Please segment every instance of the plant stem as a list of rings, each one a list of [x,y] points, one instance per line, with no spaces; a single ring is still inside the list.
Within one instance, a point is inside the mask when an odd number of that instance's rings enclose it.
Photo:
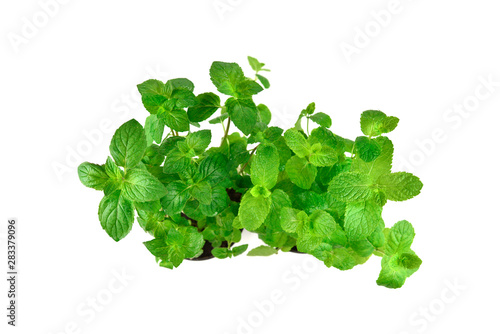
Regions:
[[[229,116],[228,119],[227,125],[225,129],[224,138],[223,136],[222,142],[224,142],[227,138],[229,131],[231,119]],[[224,129],[224,124],[223,127]]]
[[[260,144],[258,145],[251,151],[250,156],[248,160],[243,166],[241,171],[243,172],[249,163],[252,157],[256,150],[259,146]]]

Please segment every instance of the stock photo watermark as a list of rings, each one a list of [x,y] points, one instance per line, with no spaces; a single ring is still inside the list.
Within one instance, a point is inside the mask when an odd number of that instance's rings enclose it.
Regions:
[[[372,42],[376,38],[393,22],[394,17],[402,13],[405,8],[405,3],[411,2],[413,0],[390,0],[384,9],[378,10],[372,10],[370,13],[370,19],[361,26],[354,26],[354,34],[349,42],[342,41],[339,46],[344,57],[349,64],[353,61],[353,57],[361,54],[363,50],[367,48]]]
[[[443,125],[434,128],[428,137],[416,140],[415,141],[416,148],[406,157],[399,160],[398,170],[414,173],[417,168],[421,166],[435,153],[439,146],[447,142],[452,132],[460,129],[466,120],[479,111],[483,103],[497,94],[500,87],[500,81],[495,78],[492,73],[487,75],[480,75],[477,79],[478,83],[474,89],[470,94],[464,97],[445,110],[442,115],[442,119]]]
[[[98,318],[99,314],[108,309],[117,296],[123,292],[135,278],[128,273],[124,267],[121,271],[113,270],[111,272],[112,277],[108,281],[103,288],[92,294],[78,304],[75,309],[75,314],[74,318],[66,323],[61,329],[47,333],[48,334],[80,334],[84,333],[84,328],[90,324]]]
[[[28,16],[24,16],[20,18],[21,23],[17,31],[11,31],[7,33],[7,38],[10,43],[12,48],[16,54],[19,53],[21,48],[26,45],[32,40],[37,37],[40,33],[50,22],[53,19],[59,14],[64,5],[68,4],[72,0],[40,0],[38,3],[38,8],[32,12],[32,14]]]
[[[444,288],[443,286],[438,295],[430,300],[427,304],[419,306],[417,310],[411,313],[408,319],[408,323],[412,329],[399,332],[398,334],[404,334],[425,333],[431,325],[437,321],[448,311],[452,304],[456,303],[460,296],[467,290],[467,286],[466,286],[456,278],[452,280],[445,279],[443,282]]]
[[[212,5],[220,20],[225,20],[227,14],[232,12],[244,2],[244,0],[215,0],[212,4]]]
[[[63,159],[58,160],[51,162],[51,167],[59,182],[63,182],[68,175],[74,174],[79,164],[87,157],[91,155],[95,148],[100,146],[103,142],[106,135],[112,132],[125,120],[132,118],[135,113],[143,110],[141,97],[135,85],[129,92],[123,93],[111,103],[110,108],[112,116],[102,118],[95,127],[82,130],[80,139],[73,145],[66,145],[64,149],[65,155]],[[167,72],[163,71],[157,66],[154,68],[148,66],[145,70],[147,79],[153,78],[161,80],[167,80],[168,76]]]
[[[305,281],[309,279],[312,274],[316,272],[321,264],[318,260],[311,256],[306,256],[300,265],[294,264],[282,274],[281,281],[286,288],[277,288],[272,290],[267,297],[253,302],[253,310],[244,315],[237,318],[237,325],[235,330],[230,333],[245,334],[250,334],[255,333],[256,329],[260,327],[265,323],[266,319],[270,318],[276,311],[279,305],[282,305],[292,293],[298,291]],[[228,334],[231,332],[225,331],[224,334]]]

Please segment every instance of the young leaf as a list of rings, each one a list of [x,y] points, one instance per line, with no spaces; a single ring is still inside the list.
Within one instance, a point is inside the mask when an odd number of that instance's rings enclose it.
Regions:
[[[258,79],[266,89],[270,88],[270,84],[268,79],[265,77],[259,74],[256,74],[256,76]]]
[[[244,253],[248,248],[248,244],[244,244],[244,245],[237,246],[232,248],[231,251],[232,256],[235,257],[240,255]]]
[[[379,177],[377,181],[378,186],[384,191],[386,196],[388,200],[397,201],[404,201],[412,198],[418,195],[422,189],[423,185],[419,178],[414,175],[410,173],[404,172],[398,172],[396,173],[386,174]]]
[[[184,89],[193,92],[194,88],[194,84],[189,80],[185,78],[175,78],[177,79],[172,79],[166,82],[167,89],[172,92],[176,89]]]
[[[316,178],[317,172],[317,168],[306,160],[305,158],[300,158],[297,156],[292,156],[285,165],[285,170],[292,183],[303,189],[310,189],[312,184]]]
[[[325,211],[321,210],[317,210],[309,217],[310,223],[311,233],[316,236],[323,237],[328,236],[334,232],[336,228],[336,223],[333,217]]]
[[[368,138],[368,137],[361,136],[356,138],[355,143],[355,151],[363,161],[367,162],[371,162],[380,156],[381,152],[381,148],[377,141],[378,140]]]
[[[397,256],[384,256],[382,260],[382,268],[379,276],[377,280],[377,284],[385,287],[394,289],[402,287],[408,277],[418,270],[422,262],[415,254],[410,254],[415,257],[414,259],[411,268],[407,268],[402,264],[402,260]]]
[[[369,175],[374,180],[375,180],[382,175],[390,173],[392,168],[392,163],[394,148],[392,142],[387,137],[381,136],[374,139],[381,148],[381,152],[379,156],[373,161],[368,163],[360,159],[354,159],[352,165],[352,171],[356,171],[365,174]]]
[[[207,119],[215,113],[220,106],[220,97],[213,93],[204,93],[197,96],[196,99],[197,103],[193,106],[189,107],[187,113],[188,117],[191,122],[201,122]]]
[[[230,252],[227,248],[223,248],[217,247],[219,248],[213,248],[211,252],[213,256],[220,259],[224,259],[230,257]]]
[[[269,109],[266,105],[262,104],[260,104],[257,106],[259,118],[257,119],[261,120],[259,121],[267,125],[270,123],[272,116],[272,115]]]
[[[278,253],[278,250],[272,247],[268,246],[261,245],[251,250],[247,255],[248,256],[267,256],[274,255]]]
[[[103,190],[110,178],[107,174],[105,170],[104,166],[90,163],[85,161],[84,163],[80,164],[78,168],[78,174],[79,178],[83,185],[87,187],[92,188],[98,190]]]
[[[270,144],[271,145],[259,145],[257,149],[251,165],[251,180],[254,185],[259,185],[267,189],[272,189],[276,184],[278,176],[279,170],[279,157],[277,149],[274,145]]]
[[[229,199],[227,194],[226,189],[220,186],[216,186],[212,188],[212,201],[208,204],[201,204],[200,202],[199,209],[203,215],[209,217],[213,217],[227,208]]]
[[[102,228],[106,231],[108,235],[116,241],[123,239],[131,230],[134,220],[134,210],[133,203],[127,199],[122,195],[121,191],[118,190],[109,195],[103,197],[99,205],[98,215]]]
[[[270,208],[270,200],[261,196],[255,197],[248,191],[243,197],[240,204],[238,216],[243,227],[249,231],[253,231],[259,228],[265,220],[269,212]]]
[[[183,132],[189,130],[190,123],[186,111],[179,109],[175,109],[170,111],[166,110],[158,113],[158,118],[165,124],[170,128],[176,131]]]
[[[311,154],[311,146],[303,135],[298,131],[294,129],[288,129],[284,134],[285,139],[287,144],[290,148],[299,158],[303,158]]]
[[[364,134],[371,137],[378,136],[384,133],[389,133],[395,129],[399,121],[399,119],[395,117],[389,117],[384,113],[380,111],[376,110],[368,110],[363,112],[361,116],[361,129]]]
[[[257,94],[263,90],[262,86],[261,86],[256,82],[252,80],[248,79],[244,79],[237,84],[237,97],[240,98],[248,98],[252,96],[253,95]]]
[[[229,98],[225,104],[228,113],[236,127],[246,135],[249,135],[252,131],[257,121],[258,115],[257,108],[254,103],[251,99],[241,99]]]
[[[124,197],[135,202],[142,202],[158,200],[166,195],[166,190],[162,183],[147,171],[145,170],[135,168],[127,171],[124,181],[122,191]]]
[[[251,67],[254,71],[258,72],[262,70],[262,69],[265,65],[264,63],[260,63],[256,58],[249,56],[248,55],[248,60]]]
[[[184,171],[188,167],[190,163],[190,159],[176,147],[167,154],[165,162],[163,168],[164,173],[169,174],[178,173]]]
[[[133,119],[119,127],[112,138],[110,146],[110,152],[116,163],[120,166],[127,168],[132,168],[140,162],[146,149],[146,136],[143,128],[140,123]]]
[[[330,116],[322,112],[320,112],[310,116],[310,119],[319,125],[324,127],[327,128],[331,127],[332,123]]]
[[[392,228],[391,226],[390,232],[386,241],[385,251],[387,255],[392,255],[409,251],[413,241],[415,234],[413,227],[408,221],[405,220],[397,222]]]
[[[338,200],[344,202],[358,202],[367,200],[372,194],[371,186],[372,182],[369,176],[356,172],[349,172],[347,173],[342,173],[332,179],[328,189],[329,193],[333,195]]]
[[[332,147],[328,146],[322,146],[319,143],[314,145],[311,148],[313,152],[310,156],[309,159],[312,164],[318,167],[326,167],[334,165],[338,160],[337,156],[337,152]],[[319,149],[315,149],[315,145],[319,145]]]
[[[280,219],[280,223],[283,230],[289,233],[296,233],[297,230],[300,224],[309,217],[304,212],[290,207],[283,207],[281,210]]]
[[[212,188],[208,182],[204,181],[193,185],[190,189],[191,193],[192,198],[193,197],[201,203],[199,204],[209,205],[212,201]]]
[[[143,97],[148,96],[163,95],[167,96],[168,92],[166,87],[164,83],[158,80],[151,79],[137,85],[139,92]]]
[[[237,85],[245,79],[243,72],[239,65],[235,63],[228,63],[215,61],[212,65],[210,69],[210,74],[211,80],[216,87],[218,91],[224,94],[232,96],[237,96]]]

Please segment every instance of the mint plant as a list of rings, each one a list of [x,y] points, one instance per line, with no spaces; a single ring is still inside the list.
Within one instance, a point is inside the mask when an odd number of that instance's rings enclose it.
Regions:
[[[272,114],[267,105],[254,103],[254,96],[270,86],[269,80],[261,74],[268,70],[256,58],[248,57],[250,65],[255,72],[254,80],[245,76],[240,66],[235,63],[214,62],[210,69],[210,78],[220,94],[207,92],[195,95],[193,83],[184,77],[164,82],[152,79],[137,85],[148,114],[143,127],[135,118],[119,127],[111,140],[110,155],[102,165],[85,162],[78,167],[79,178],[85,186],[105,192],[97,213],[103,229],[117,242],[131,231],[136,215],[139,226],[152,237],[143,244],[155,257],[160,266],[172,269],[187,259],[228,258],[243,254],[249,245],[240,245],[242,230],[257,233],[264,244],[247,252],[251,256],[267,256],[290,251],[311,254],[329,267],[347,270],[364,263],[373,255],[381,257],[382,267],[377,283],[388,288],[399,288],[420,266],[422,261],[411,248],[415,233],[411,224],[403,219],[388,229],[382,218],[382,209],[388,201],[404,201],[419,194],[423,185],[416,176],[405,172],[392,172],[393,144],[386,135],[397,127],[399,119],[375,110],[362,112],[360,124],[363,135],[352,141],[331,132],[332,121],[329,115],[317,111],[313,102],[299,113],[294,127],[286,130],[270,125]],[[210,129],[198,129],[207,119],[210,124],[220,124],[224,134],[221,140],[213,140]],[[220,93],[228,97],[223,103]]]

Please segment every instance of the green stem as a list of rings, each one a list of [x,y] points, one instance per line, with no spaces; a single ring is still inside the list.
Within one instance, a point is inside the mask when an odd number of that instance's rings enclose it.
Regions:
[[[258,145],[251,151],[250,156],[248,160],[243,166],[241,170],[241,172],[243,172],[249,163],[256,150],[259,146],[260,144]]]

